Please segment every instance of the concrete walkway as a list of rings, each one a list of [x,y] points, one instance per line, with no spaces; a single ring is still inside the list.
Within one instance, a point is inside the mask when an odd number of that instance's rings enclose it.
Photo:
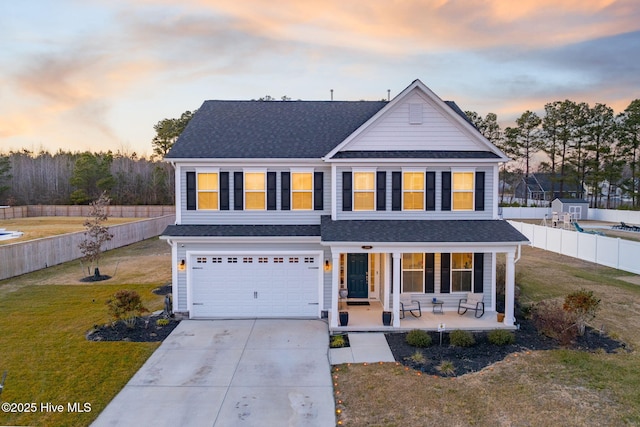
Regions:
[[[332,365],[347,363],[357,363],[394,362],[395,360],[386,340],[384,333],[369,333],[365,332],[357,333],[348,333],[350,347],[344,348],[335,348],[329,350],[329,360]]]
[[[98,417],[92,426],[197,426],[328,426],[335,425],[335,408],[328,355],[328,328],[326,322],[318,320],[288,320],[253,319],[249,320],[223,320],[201,321],[185,320],[178,326]]]

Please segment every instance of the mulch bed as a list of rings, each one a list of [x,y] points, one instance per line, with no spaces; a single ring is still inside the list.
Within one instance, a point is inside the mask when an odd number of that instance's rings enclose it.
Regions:
[[[525,320],[520,323],[520,330],[514,331],[516,339],[515,344],[502,346],[492,344],[488,341],[486,332],[479,332],[473,333],[476,343],[470,347],[455,347],[449,345],[448,333],[442,333],[442,345],[440,345],[440,334],[436,332],[430,332],[432,339],[432,346],[421,349],[409,345],[406,341],[406,333],[391,333],[385,334],[389,346],[396,361],[413,369],[432,375],[443,375],[437,368],[443,361],[453,362],[456,376],[478,371],[492,364],[504,359],[507,355],[518,352],[533,350],[546,350],[563,348],[557,341],[540,334],[529,320]],[[614,340],[588,327],[584,336],[578,338],[571,346],[566,348],[587,351],[593,351],[602,350],[610,353],[626,348],[624,343]],[[425,359],[425,363],[416,363],[410,359],[417,351],[421,351]]]
[[[169,324],[161,327],[156,324],[156,320],[164,318],[162,315],[137,318],[135,328],[129,328],[121,321],[111,324],[95,327],[91,332],[87,334],[87,340],[94,341],[120,341],[143,342],[154,342],[163,341],[178,325],[179,321],[172,318],[168,318]]]

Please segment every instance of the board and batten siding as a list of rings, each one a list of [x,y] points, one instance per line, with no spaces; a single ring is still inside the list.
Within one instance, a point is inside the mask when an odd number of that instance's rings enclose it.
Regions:
[[[390,110],[348,144],[343,151],[353,151],[388,150],[392,145],[394,150],[429,150],[486,151],[487,148],[472,140],[468,131],[461,125],[450,118],[449,114],[458,114],[452,110],[444,112],[430,100],[417,92]],[[410,114],[410,104],[418,104],[422,106],[422,122],[418,124]]]
[[[478,167],[468,166],[477,172],[485,172],[484,211],[442,211],[441,201],[442,195],[442,171],[451,171],[451,167],[445,167],[441,166],[426,166],[425,171],[435,171],[435,210],[429,211],[392,211],[392,172],[402,171],[402,167],[371,167],[378,172],[386,171],[386,210],[382,211],[375,210],[369,211],[342,211],[342,205],[343,194],[342,189],[343,172],[351,172],[351,167],[338,167],[336,175],[337,183],[336,199],[337,213],[337,220],[379,220],[383,219],[390,220],[457,220],[468,219],[481,220],[494,218],[493,188],[496,184],[494,180],[493,167],[487,166]]]
[[[323,210],[281,210],[281,172],[289,172],[296,167],[288,168],[266,168],[267,172],[276,172],[276,210],[265,210],[261,211],[251,210],[234,210],[234,172],[241,172],[243,167],[220,168],[219,172],[229,172],[229,210],[186,210],[186,189],[186,172],[195,172],[197,168],[179,168],[184,177],[180,182],[179,196],[181,201],[181,225],[198,224],[223,224],[227,225],[246,224],[288,225],[293,224],[320,224],[320,217],[331,213],[331,178],[330,168],[314,168],[314,172],[323,172]]]

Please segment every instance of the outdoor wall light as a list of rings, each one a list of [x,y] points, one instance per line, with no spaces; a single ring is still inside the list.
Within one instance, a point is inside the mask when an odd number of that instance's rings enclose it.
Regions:
[[[181,271],[185,271],[186,269],[186,262],[183,258],[178,265],[178,270]]]
[[[326,261],[325,259],[324,270],[326,272],[330,272],[332,270],[332,266],[330,261],[327,259]]]

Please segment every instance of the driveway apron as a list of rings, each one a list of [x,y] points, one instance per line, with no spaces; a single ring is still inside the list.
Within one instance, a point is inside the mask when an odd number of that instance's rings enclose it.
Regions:
[[[116,397],[112,400],[92,425],[96,427],[109,426],[216,426],[335,426],[334,403],[328,352],[328,328],[325,322],[317,320],[248,319],[244,320],[183,320]]]

